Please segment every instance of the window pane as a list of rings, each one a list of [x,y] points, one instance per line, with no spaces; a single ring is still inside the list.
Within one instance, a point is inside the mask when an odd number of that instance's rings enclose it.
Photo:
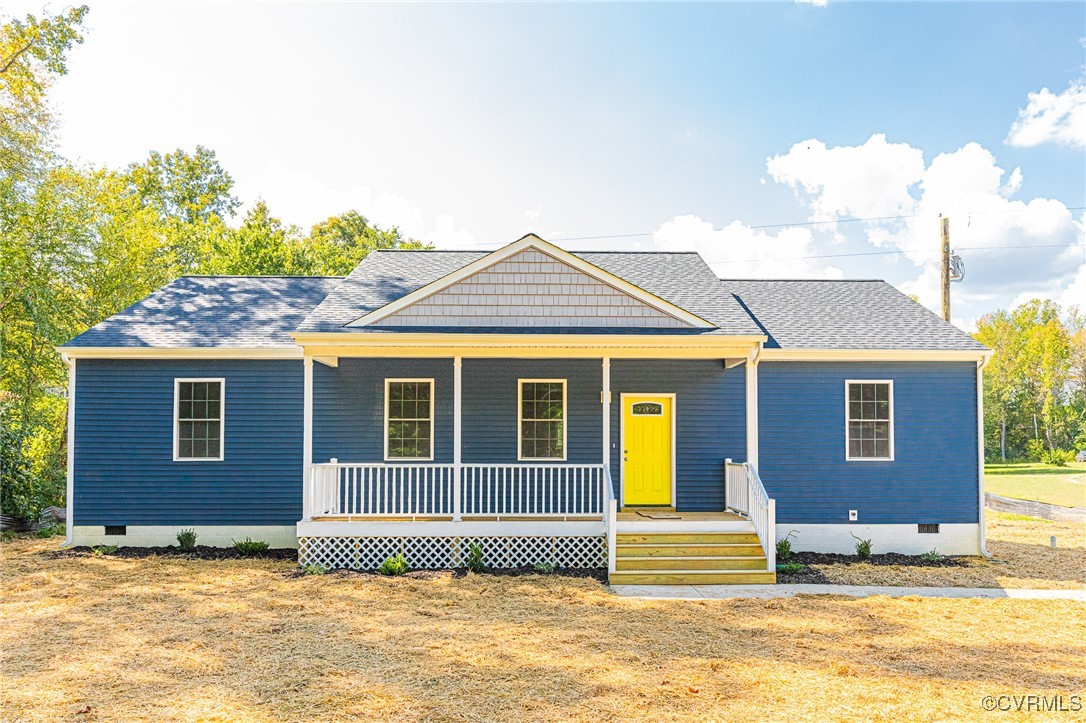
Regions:
[[[860,385],[856,384],[849,385],[849,400],[857,402],[861,400],[861,394]]]
[[[889,400],[883,400],[876,402],[876,409],[875,407],[876,418],[882,420],[889,420]]]
[[[193,422],[187,422],[183,421],[178,424],[179,439],[187,439],[191,440],[193,436]]]
[[[219,440],[217,437],[208,441],[208,457],[217,457],[220,455],[219,444]]]
[[[179,457],[184,458],[192,457],[192,440],[187,438],[179,438]]]
[[[865,439],[861,441],[861,457],[871,457],[875,456],[874,451],[874,440]]]
[[[193,406],[191,401],[181,401],[179,405],[179,418],[183,419],[187,419],[192,417],[192,406]]]
[[[861,456],[861,442],[857,439],[850,439],[849,444],[849,456],[855,458]]]
[[[890,454],[889,449],[889,443],[888,439],[884,439],[875,441],[875,453],[877,457],[884,458],[889,458]]]
[[[207,451],[207,442],[203,439],[194,439],[192,442],[192,456],[196,458],[203,458],[208,456]]]

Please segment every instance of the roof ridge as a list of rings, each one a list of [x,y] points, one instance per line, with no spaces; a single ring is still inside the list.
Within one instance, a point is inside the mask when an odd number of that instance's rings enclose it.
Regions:
[[[884,279],[832,279],[788,278],[753,278],[731,277],[730,278],[718,277],[719,281],[763,282],[788,282],[792,283],[803,282],[848,283],[883,283],[890,284]]]
[[[701,255],[696,251],[675,251],[595,249],[579,250],[561,249],[568,253],[576,255],[585,253],[600,254],[674,255]],[[431,253],[470,253],[489,254],[502,249],[502,246],[494,249],[408,249],[404,248],[388,249],[375,249],[369,253],[385,252],[406,253],[422,252]]]

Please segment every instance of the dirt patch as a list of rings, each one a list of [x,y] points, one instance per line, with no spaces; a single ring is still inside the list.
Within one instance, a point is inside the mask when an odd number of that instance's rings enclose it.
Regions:
[[[346,572],[292,579],[293,561],[261,559],[207,561],[164,555],[139,559],[86,555],[49,556],[54,540],[17,540],[0,546],[0,719],[25,721],[210,720],[222,721],[345,720],[537,721],[552,720],[937,720],[984,718],[983,696],[1009,694],[1070,695],[1086,689],[1086,607],[1081,602],[1044,600],[828,599],[823,596],[767,600],[654,600],[618,598],[594,579],[541,575],[510,576],[438,573],[390,578]]]

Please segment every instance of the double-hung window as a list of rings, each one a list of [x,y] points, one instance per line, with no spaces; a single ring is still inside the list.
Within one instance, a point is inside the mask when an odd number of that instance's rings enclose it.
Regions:
[[[224,459],[224,395],[225,379],[219,378],[175,379],[174,398],[174,461],[220,461]]]
[[[520,379],[518,395],[518,458],[523,461],[530,460],[566,460],[566,379]]]
[[[387,379],[385,391],[386,406],[385,423],[385,460],[409,460],[424,461],[433,459],[434,379]]]
[[[894,459],[893,400],[893,381],[851,380],[846,382],[846,459],[850,461],[859,460],[890,461]]]

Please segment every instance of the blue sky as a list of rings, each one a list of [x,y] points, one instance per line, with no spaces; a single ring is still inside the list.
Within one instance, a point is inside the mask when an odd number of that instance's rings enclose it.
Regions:
[[[1086,250],[1081,207],[1086,206],[1086,4],[863,4],[830,2],[824,7],[807,4],[616,5],[111,4],[92,1],[85,43],[73,53],[70,74],[56,85],[65,154],[88,163],[118,165],[141,159],[150,151],[204,145],[215,148],[246,202],[262,196],[283,219],[304,226],[350,207],[444,247],[493,248],[532,230],[553,239],[632,234],[644,235],[561,242],[571,248],[695,248],[724,276],[882,277],[935,306],[936,214],[947,213],[968,268],[965,282],[955,287],[955,320],[967,328],[983,312],[1037,295],[1086,305]],[[919,216],[897,221],[756,229],[751,226],[886,215]],[[41,5],[22,3],[15,11],[41,11]]]

